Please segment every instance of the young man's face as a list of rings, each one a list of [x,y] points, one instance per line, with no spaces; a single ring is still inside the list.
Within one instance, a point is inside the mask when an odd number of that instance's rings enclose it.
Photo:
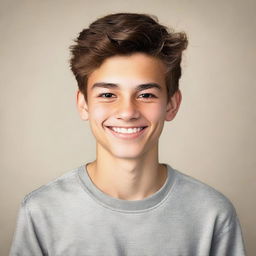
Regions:
[[[88,79],[87,96],[88,102],[86,103],[81,92],[77,92],[77,102],[80,115],[83,120],[89,120],[92,131],[97,141],[98,146],[116,158],[131,159],[136,159],[140,158],[146,153],[157,148],[159,137],[162,131],[165,120],[169,121],[173,119],[178,110],[181,99],[180,91],[176,92],[170,101],[167,104],[167,91],[165,83],[165,74],[166,68],[162,61],[156,58],[141,53],[137,53],[130,56],[116,56],[106,59],[100,67],[92,72]]]

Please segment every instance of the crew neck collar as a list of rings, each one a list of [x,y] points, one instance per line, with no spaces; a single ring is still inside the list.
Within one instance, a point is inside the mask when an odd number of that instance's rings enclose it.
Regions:
[[[88,173],[87,166],[88,163],[81,165],[78,169],[78,173],[79,177],[82,182],[82,186],[89,195],[100,204],[104,206],[113,210],[120,211],[136,212],[141,211],[146,211],[157,207],[164,202],[170,192],[173,185],[174,185],[176,174],[175,170],[168,164],[164,164],[167,168],[167,177],[165,182],[161,188],[157,191],[151,195],[143,199],[139,200],[126,200],[115,198],[105,193],[96,186],[92,181]]]

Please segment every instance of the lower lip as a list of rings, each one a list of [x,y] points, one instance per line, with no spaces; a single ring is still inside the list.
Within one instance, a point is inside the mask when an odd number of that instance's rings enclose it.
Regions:
[[[147,128],[146,126],[144,129],[143,129],[135,133],[120,133],[116,132],[110,128],[108,126],[107,128],[115,137],[123,139],[134,139],[140,137],[144,132]]]

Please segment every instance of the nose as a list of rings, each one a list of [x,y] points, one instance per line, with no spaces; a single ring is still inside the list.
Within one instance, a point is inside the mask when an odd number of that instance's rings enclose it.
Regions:
[[[123,100],[117,107],[117,112],[116,117],[117,119],[121,119],[125,121],[129,121],[134,119],[138,119],[140,117],[140,113],[138,107],[132,100],[128,99],[127,100]]]

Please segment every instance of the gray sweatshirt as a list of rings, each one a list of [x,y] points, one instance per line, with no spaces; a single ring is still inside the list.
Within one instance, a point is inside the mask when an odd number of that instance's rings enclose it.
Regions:
[[[21,203],[10,253],[11,256],[38,256],[42,255],[57,256],[153,256],[205,256],[209,255],[228,256],[242,256],[246,255],[239,221],[233,205],[225,196],[211,187],[177,170],[166,164],[168,168],[168,177],[161,189],[145,199],[139,200],[123,200],[112,197],[100,190],[91,180],[84,165],[69,171],[56,179],[26,195]]]

